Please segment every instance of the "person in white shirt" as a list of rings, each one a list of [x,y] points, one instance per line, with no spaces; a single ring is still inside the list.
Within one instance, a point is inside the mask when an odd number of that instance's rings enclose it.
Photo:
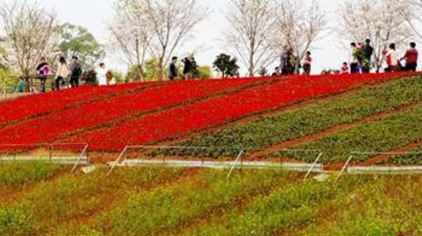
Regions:
[[[97,71],[97,75],[98,81],[99,86],[103,86],[107,85],[107,68],[106,70],[105,65],[104,63],[100,63],[99,67]]]
[[[70,73],[68,66],[64,57],[60,57],[59,60],[59,64],[56,72],[55,79],[55,86],[56,90],[60,90],[60,85],[66,80]]]
[[[386,59],[387,67],[385,70],[387,72],[392,72],[399,71],[400,69],[398,52],[397,54],[396,49],[396,45],[393,43],[389,45],[388,49],[386,48],[384,48],[383,53]]]

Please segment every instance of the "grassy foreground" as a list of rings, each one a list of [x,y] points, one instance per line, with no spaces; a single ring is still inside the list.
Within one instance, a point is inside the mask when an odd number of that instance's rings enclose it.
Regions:
[[[235,171],[231,179],[226,179],[227,171],[219,170],[146,168],[118,169],[110,176],[106,175],[107,169],[100,167],[94,173],[71,175],[66,172],[54,177],[39,177],[33,172],[24,172],[26,190],[18,193],[7,203],[0,203],[0,235],[284,235],[397,235],[401,233],[408,235],[417,235],[422,233],[422,199],[422,176],[344,176],[336,185],[331,181],[319,182],[310,178],[307,182],[302,181],[303,174],[285,172],[274,170],[251,170]],[[0,164],[0,174],[12,170],[14,166]],[[56,167],[46,164],[47,173],[55,173]]]

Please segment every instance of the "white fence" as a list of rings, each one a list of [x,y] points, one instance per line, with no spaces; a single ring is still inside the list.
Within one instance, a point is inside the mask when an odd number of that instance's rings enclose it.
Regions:
[[[72,173],[76,170],[79,165],[90,165],[89,152],[89,145],[85,143],[56,143],[54,144],[0,144],[0,164],[13,163],[40,162],[63,165],[73,165],[71,171]],[[81,149],[77,154],[73,155],[70,152],[66,151],[66,147],[73,147],[74,150],[76,146]],[[42,152],[36,153],[36,149],[42,149]]]

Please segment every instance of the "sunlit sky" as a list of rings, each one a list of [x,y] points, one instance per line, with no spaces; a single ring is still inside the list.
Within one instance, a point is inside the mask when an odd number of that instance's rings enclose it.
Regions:
[[[217,54],[227,51],[222,42],[224,38],[224,28],[227,24],[223,14],[226,4],[226,0],[198,0],[200,4],[207,7],[210,11],[209,17],[199,25],[193,33],[193,38],[183,45],[176,53],[180,57],[187,55],[189,52],[194,51],[196,59],[200,65],[211,65]],[[96,36],[100,43],[107,44],[108,40],[107,26],[113,13],[113,6],[116,0],[38,0],[45,7],[50,8],[54,8],[61,22],[68,22],[86,27]],[[314,59],[313,72],[320,73],[322,69],[327,68],[338,69],[342,62],[348,60],[349,53],[347,49],[347,45],[342,45],[342,41],[337,34],[329,31],[322,40],[315,44],[312,50]],[[328,27],[332,28],[336,27],[337,18],[336,11],[343,0],[332,1],[330,0],[316,0],[322,9],[326,12],[329,23]],[[126,65],[117,57],[108,52],[107,58],[105,60],[109,67],[120,70],[126,70]],[[267,68],[271,72],[273,68]],[[11,0],[1,0],[6,2]],[[244,67],[241,71],[245,71]]]

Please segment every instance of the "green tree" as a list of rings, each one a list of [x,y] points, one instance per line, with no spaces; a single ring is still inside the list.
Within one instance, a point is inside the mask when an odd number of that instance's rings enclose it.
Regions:
[[[212,77],[212,71],[210,66],[197,66],[194,76],[195,78],[202,79],[207,79]]]
[[[67,58],[69,58],[74,55],[79,57],[80,62],[84,69],[87,70],[95,68],[97,63],[105,56],[105,52],[104,48],[96,39],[86,28],[78,26],[73,25],[69,23],[65,23],[59,27],[59,30],[61,38],[59,45],[60,52]]]
[[[216,59],[213,64],[213,68],[217,71],[222,74],[222,78],[233,77],[237,75],[238,75],[239,67],[237,64],[237,59],[233,57],[233,58],[229,55],[223,53],[219,55],[218,55]]]

